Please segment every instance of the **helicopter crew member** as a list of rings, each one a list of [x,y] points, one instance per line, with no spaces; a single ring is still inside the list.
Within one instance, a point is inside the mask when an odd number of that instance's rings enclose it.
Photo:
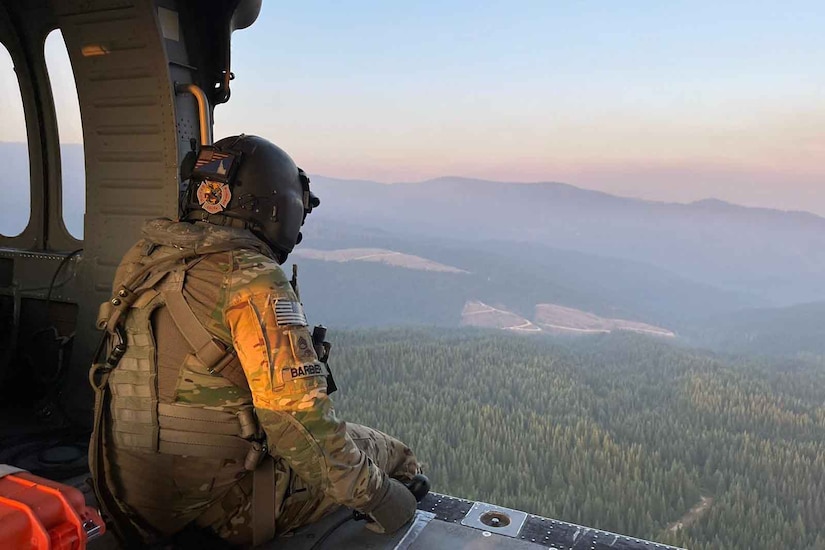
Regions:
[[[309,179],[283,150],[261,137],[240,135],[200,149],[181,200],[181,222],[159,219],[145,223],[142,239],[127,252],[116,272],[112,299],[102,305],[98,325],[109,332],[107,359],[94,364],[91,377],[98,396],[90,461],[99,501],[126,538],[160,539],[195,524],[234,544],[257,544],[325,516],[342,504],[371,518],[368,528],[380,532],[395,532],[415,514],[416,499],[403,484],[421,471],[412,450],[398,440],[373,429],[339,421],[330,401],[326,357],[329,347],[310,334],[294,280],[289,281],[280,267],[301,238],[300,227],[319,201],[309,189]]]

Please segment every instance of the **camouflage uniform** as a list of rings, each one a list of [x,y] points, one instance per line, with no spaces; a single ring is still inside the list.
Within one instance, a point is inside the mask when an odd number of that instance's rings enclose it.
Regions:
[[[134,270],[141,257],[167,254],[194,246],[206,246],[230,237],[249,246],[198,257],[195,265],[187,269],[181,291],[193,313],[213,337],[236,350],[251,391],[203,369],[193,357],[163,306],[152,312],[151,329],[157,337],[144,355],[155,355],[157,403],[234,413],[253,405],[276,465],[276,532],[280,534],[316,520],[342,505],[355,509],[366,509],[388,476],[407,481],[420,469],[412,451],[398,440],[368,427],[343,423],[336,416],[327,391],[326,371],[318,360],[294,290],[264,244],[245,230],[202,224],[176,223],[166,220],[152,220],[144,229],[145,237],[126,254],[115,276],[115,286]],[[171,534],[193,521],[234,543],[247,544],[251,541],[252,481],[241,460],[167,454],[138,448],[109,432],[106,452],[111,492],[160,533]],[[130,373],[140,366],[141,343],[135,337],[126,356],[112,373],[113,398],[110,412],[111,418],[124,418],[132,398],[142,390],[128,385]],[[278,316],[275,304],[287,302],[295,314]]]

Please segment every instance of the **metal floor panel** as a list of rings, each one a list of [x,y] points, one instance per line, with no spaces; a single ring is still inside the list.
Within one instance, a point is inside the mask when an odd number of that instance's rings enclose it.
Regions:
[[[419,505],[418,519],[424,514],[433,520],[423,522],[423,528],[405,538],[409,528],[390,537],[373,533],[365,528],[363,522],[347,521],[335,529],[318,548],[349,550],[363,549],[372,550],[440,550],[467,549],[479,550],[495,548],[521,550],[544,548],[554,550],[679,550],[675,547],[530,514],[513,537],[497,533],[494,526],[473,527],[462,524],[462,520],[473,517],[472,511],[481,508],[495,512],[494,517],[520,516],[523,512],[431,492]],[[267,550],[310,550],[325,533],[339,522],[351,516],[349,510],[341,510],[317,523],[300,529],[291,537],[277,539],[261,547]],[[501,525],[500,532],[507,533],[506,525]]]
[[[495,505],[480,503],[437,493],[430,493],[419,504],[416,518],[411,525],[390,536],[377,534],[366,529],[364,521],[354,521],[350,510],[342,509],[313,524],[302,527],[288,536],[278,538],[258,547],[263,550],[307,550],[326,549],[355,550],[441,550],[465,549],[480,550],[498,548],[508,550],[528,550],[542,548],[552,550],[679,550],[674,547],[553,519],[527,514]],[[506,521],[506,517],[514,517],[519,528],[512,536],[507,536],[506,522],[497,534],[495,525],[479,525],[478,509],[494,512],[493,517]],[[90,543],[89,550],[120,550],[111,532],[107,532],[104,536]],[[83,490],[89,505],[95,505],[94,496],[86,483],[88,473],[63,482]],[[479,518],[484,523],[484,513]]]
[[[535,549],[539,546],[532,543],[462,526],[460,524],[434,519],[427,523],[421,531],[405,539],[408,528],[392,536],[378,535],[366,529],[363,521],[348,521],[335,530],[318,548],[324,549],[357,550],[450,550],[466,548],[476,550],[497,548],[527,550]],[[267,550],[310,550],[323,534],[340,520],[351,516],[351,511],[341,510],[314,525],[299,530],[291,537],[276,539],[260,548]]]
[[[457,523],[451,523],[435,520],[428,525],[409,548],[413,550],[441,550],[464,549],[480,550],[493,549],[522,550],[534,550],[547,547],[523,540],[504,536],[463,526]]]

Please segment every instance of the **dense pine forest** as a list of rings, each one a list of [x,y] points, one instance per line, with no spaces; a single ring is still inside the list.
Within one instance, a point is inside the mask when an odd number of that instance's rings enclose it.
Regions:
[[[407,441],[425,464],[436,491],[521,509],[529,512],[695,549],[825,548],[825,360],[820,358],[786,359],[724,356],[683,348],[647,337],[624,335],[563,339],[463,330],[399,329],[335,333],[332,363],[341,392],[335,394],[338,413],[347,420],[374,426]]]

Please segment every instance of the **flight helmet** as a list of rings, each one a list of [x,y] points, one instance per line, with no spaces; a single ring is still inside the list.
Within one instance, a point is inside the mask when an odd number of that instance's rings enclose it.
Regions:
[[[247,228],[270,247],[282,264],[296,244],[302,240],[300,229],[309,213],[321,203],[310,190],[308,177],[294,162],[287,153],[269,141],[258,136],[241,135],[222,139],[210,146],[204,146],[182,166],[182,177],[190,181],[181,199],[181,219]]]

